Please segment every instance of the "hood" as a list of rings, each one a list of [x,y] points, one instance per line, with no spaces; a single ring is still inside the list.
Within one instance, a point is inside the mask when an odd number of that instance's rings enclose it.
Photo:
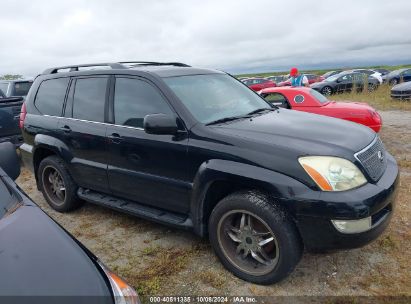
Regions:
[[[398,91],[405,90],[411,90],[411,82],[404,82],[399,84],[398,84],[392,87],[392,90],[400,90]]]
[[[214,130],[220,133],[241,139],[245,145],[252,146],[248,143],[257,143],[279,148],[284,151],[289,151],[297,156],[304,155],[332,155],[353,158],[353,154],[359,151],[368,145],[375,137],[375,133],[366,127],[355,123],[339,119],[308,113],[284,109],[280,109],[277,111],[249,119],[239,120],[224,124],[214,127]],[[253,145],[257,150],[260,145]],[[275,149],[271,150],[275,153]]]
[[[369,113],[369,111],[374,112],[375,112],[375,109],[367,104],[368,103],[354,102],[340,102],[330,101],[330,102],[324,105],[324,107],[326,107],[330,109],[341,110],[345,110],[348,112],[352,112],[356,114],[363,112]]]
[[[24,205],[8,216],[0,220],[0,267],[2,275],[0,277],[0,296],[14,295],[29,296],[101,296],[101,303],[111,303],[111,294],[104,278],[92,260],[80,246],[76,243],[72,237],[61,228],[39,208],[33,205]]]
[[[328,84],[332,85],[331,84],[334,82],[329,82],[326,80],[322,80],[324,81],[318,82],[313,83],[309,86],[314,89],[319,88],[321,88]]]

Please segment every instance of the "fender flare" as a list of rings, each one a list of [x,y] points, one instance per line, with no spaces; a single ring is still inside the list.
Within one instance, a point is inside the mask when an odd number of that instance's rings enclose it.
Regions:
[[[283,174],[267,169],[249,164],[239,163],[239,162],[217,159],[212,159],[201,164],[198,170],[193,183],[193,188],[190,205],[190,213],[194,227],[194,233],[204,237],[207,233],[208,220],[207,213],[206,198],[209,191],[214,182],[224,181],[239,185],[245,189],[259,189],[267,193],[274,198],[278,199],[281,204],[290,201],[303,193],[312,192],[307,186],[296,180]],[[292,206],[285,206],[286,209],[292,209]]]
[[[39,150],[44,149],[48,150],[52,152],[60,157],[68,164],[73,160],[73,156],[68,147],[64,142],[54,137],[48,135],[42,134],[37,134],[34,139],[34,143],[32,152],[33,154],[33,166],[35,175],[37,180],[37,176],[38,162],[36,165],[36,156]]]

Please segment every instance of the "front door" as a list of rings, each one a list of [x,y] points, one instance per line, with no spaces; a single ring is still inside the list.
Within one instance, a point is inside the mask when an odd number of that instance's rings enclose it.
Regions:
[[[188,180],[186,167],[187,163],[187,145],[188,141],[187,134],[182,128],[182,133],[175,135],[159,135],[147,134],[143,128],[144,117],[149,114],[156,114],[161,113],[178,117],[175,113],[157,87],[151,83],[141,78],[116,77],[114,93],[112,97],[111,104],[113,124],[109,126],[107,130],[109,159],[108,164],[108,176],[110,189],[114,195],[145,204],[168,210],[184,213],[189,211],[189,197],[191,189],[191,184]]]

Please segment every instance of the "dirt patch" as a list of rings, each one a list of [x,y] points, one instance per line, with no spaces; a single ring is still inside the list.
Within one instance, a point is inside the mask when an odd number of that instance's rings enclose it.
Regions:
[[[216,257],[207,241],[202,240],[191,233],[166,227],[90,204],[86,204],[74,212],[62,214],[51,209],[37,190],[33,176],[24,168],[17,182],[37,204],[91,250],[107,265],[127,280],[143,295],[265,295],[269,296],[294,295],[340,296],[355,295],[411,295],[410,259],[411,255],[411,206],[410,202],[411,190],[411,112],[403,111],[381,111],[384,122],[381,136],[387,148],[397,159],[401,168],[401,180],[393,218],[388,230],[377,240],[364,248],[321,255],[305,253],[297,268],[286,280],[272,286],[259,286],[242,281],[225,270]]]

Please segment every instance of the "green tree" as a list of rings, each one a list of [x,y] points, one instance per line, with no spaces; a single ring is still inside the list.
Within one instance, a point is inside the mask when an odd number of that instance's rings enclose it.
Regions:
[[[0,76],[0,80],[9,80],[22,79],[23,77],[22,75],[14,74],[7,74]]]

